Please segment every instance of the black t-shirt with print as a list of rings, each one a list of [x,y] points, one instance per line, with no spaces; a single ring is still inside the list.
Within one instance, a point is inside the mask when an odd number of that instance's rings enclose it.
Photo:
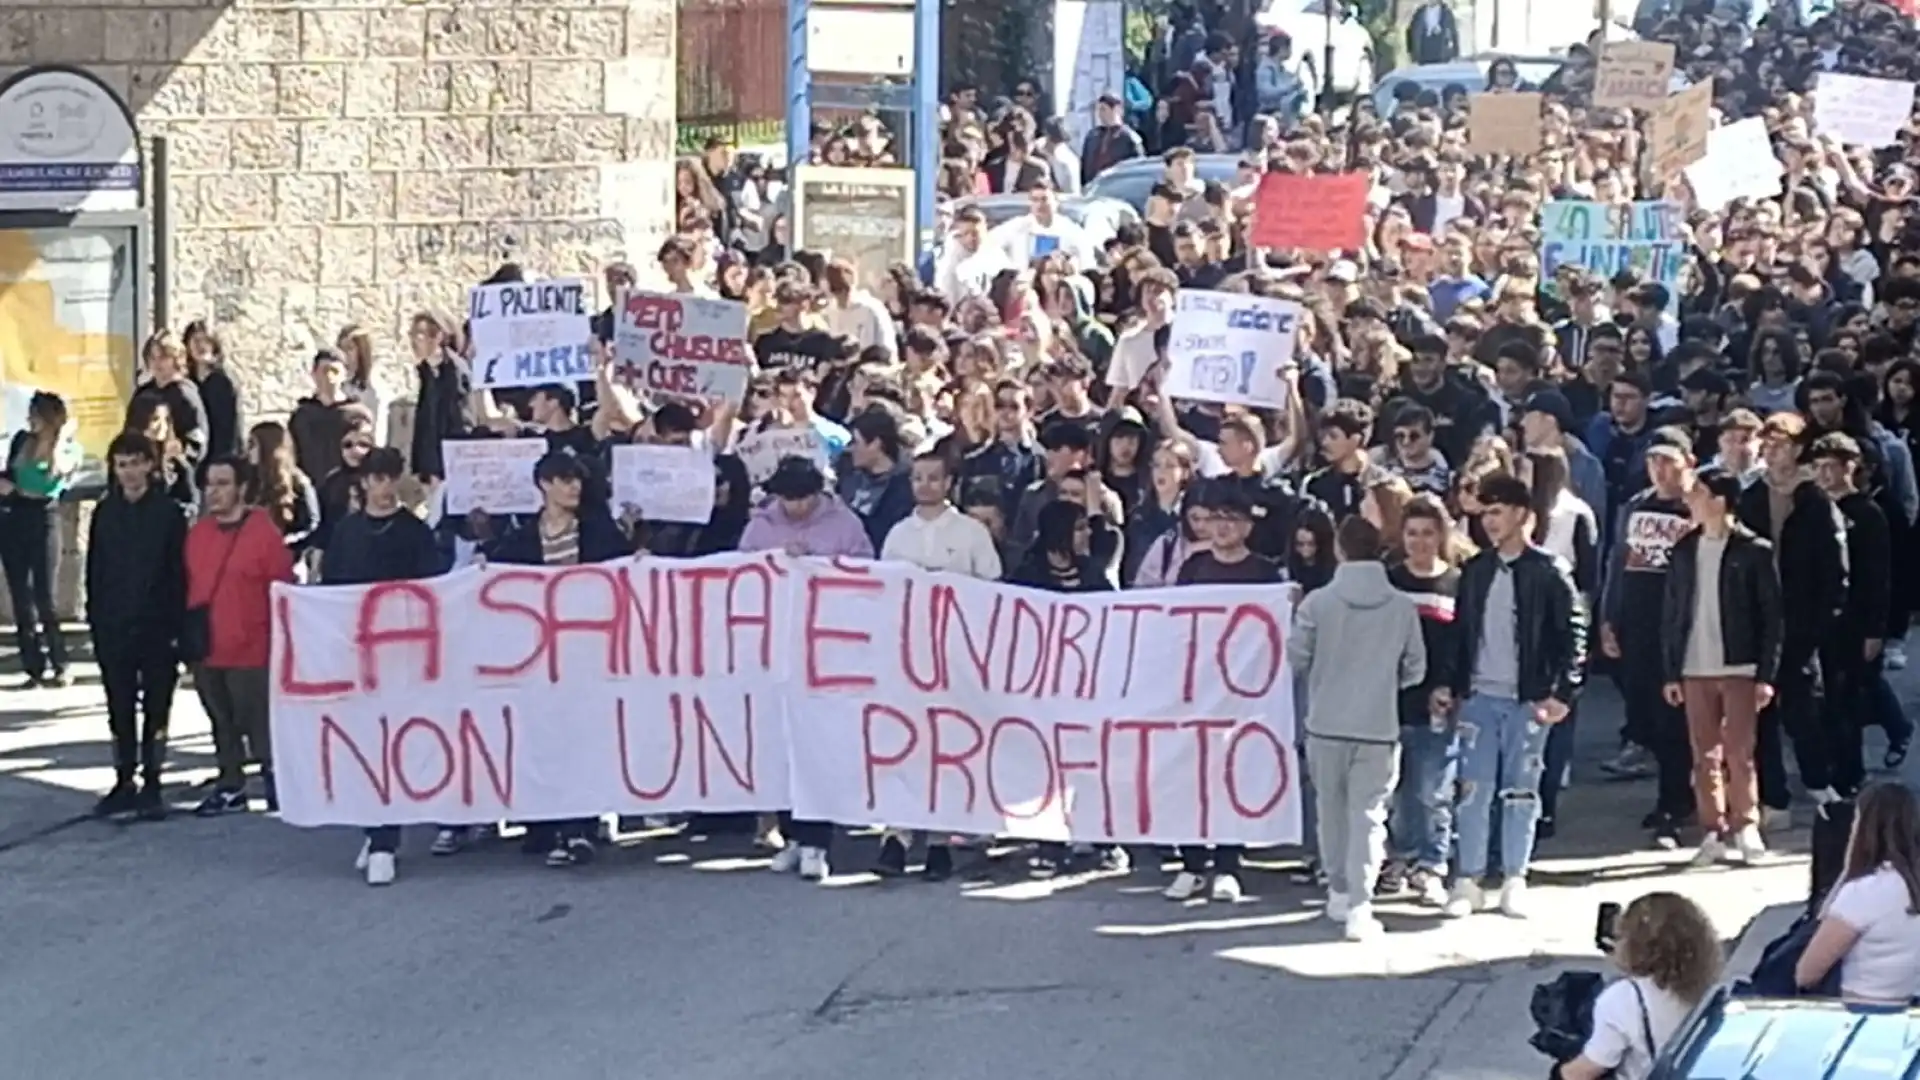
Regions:
[[[1221,561],[1211,550],[1192,554],[1181,566],[1176,577],[1176,585],[1205,584],[1278,584],[1284,579],[1279,564],[1264,556],[1250,551],[1241,559],[1231,562]]]

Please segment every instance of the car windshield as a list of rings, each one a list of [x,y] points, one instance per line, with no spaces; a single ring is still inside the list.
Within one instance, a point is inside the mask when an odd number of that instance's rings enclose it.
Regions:
[[[1112,198],[1127,204],[1143,214],[1148,196],[1164,175],[1164,165],[1156,159],[1138,159],[1133,162],[1111,169],[1097,177],[1085,188],[1084,195],[1090,198]],[[1196,175],[1201,182],[1214,181],[1231,184],[1237,176],[1239,158],[1234,155],[1201,155],[1196,158]]]

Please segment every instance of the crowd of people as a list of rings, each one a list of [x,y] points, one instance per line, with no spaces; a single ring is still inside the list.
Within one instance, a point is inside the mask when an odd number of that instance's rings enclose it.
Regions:
[[[1312,863],[1330,914],[1363,941],[1381,933],[1373,900],[1406,894],[1451,914],[1526,915],[1528,867],[1538,841],[1555,835],[1583,684],[1613,678],[1626,701],[1609,774],[1653,778],[1645,840],[1692,850],[1696,864],[1766,857],[1766,835],[1788,813],[1790,753],[1811,804],[1852,799],[1868,781],[1863,729],[1885,730],[1896,768],[1913,730],[1884,674],[1907,663],[1920,434],[1920,241],[1912,235],[1910,143],[1878,150],[1840,145],[1811,126],[1811,78],[1820,71],[1886,72],[1914,31],[1879,4],[1846,3],[1814,26],[1753,30],[1686,6],[1658,26],[1727,121],[1760,114],[1787,171],[1781,194],[1716,208],[1649,177],[1636,116],[1591,106],[1590,54],[1547,85],[1546,143],[1522,159],[1475,158],[1465,148],[1470,95],[1416,95],[1390,119],[1267,112],[1264,92],[1246,114],[1241,187],[1196,180],[1192,148],[1127,128],[1126,100],[1103,99],[1099,146],[1165,148],[1144,221],[1097,247],[1057,207],[1061,180],[1032,97],[948,102],[955,196],[987,188],[1026,191],[1031,212],[991,229],[964,206],[921,266],[868,280],[832,253],[789,249],[766,171],[721,145],[681,163],[678,233],[657,252],[669,288],[747,303],[755,370],[740,400],[639,394],[614,374],[610,311],[597,319],[593,380],[502,392],[474,388],[469,338],[457,318],[425,310],[411,320],[399,362],[350,326],[311,365],[312,388],[286,421],[244,425],[215,327],[154,334],[86,543],[86,609],[109,706],[118,781],[98,806],[104,817],[162,817],[168,712],[182,660],[215,730],[219,774],[195,811],[210,816],[249,808],[249,764],[274,806],[267,680],[270,587],[427,577],[475,560],[553,565],[739,550],[897,560],[1057,592],[1174,587],[1203,582],[1290,590]],[[1303,312],[1294,355],[1263,357],[1283,373],[1285,404],[1269,410],[1182,400],[1162,390],[1182,289],[1217,289],[1294,301]],[[65,683],[66,654],[51,611],[50,506],[74,468],[57,397],[39,395],[6,460],[1,546],[30,684]],[[1666,199],[1685,217],[1686,256],[1678,286],[1565,264],[1543,275],[1539,215],[1550,200]],[[1332,252],[1258,250],[1250,245],[1248,185],[1264,171],[1366,171],[1373,183],[1362,249]],[[645,507],[611,505],[607,449],[631,441],[701,447],[712,455],[714,512],[704,525],[648,521]],[[526,516],[445,513],[446,441],[516,436],[549,444],[534,472],[544,509]],[[769,818],[755,823],[775,870],[828,876],[834,826]],[[1241,895],[1237,849],[1185,849],[1167,896]],[[593,820],[532,824],[527,843],[557,868],[594,857]],[[808,435],[817,452],[751,476],[737,442],[759,431]],[[375,368],[410,362],[414,378],[410,438],[394,446]],[[371,884],[394,879],[399,830],[370,829],[359,862]],[[1126,852],[1041,850],[1047,869],[1125,866]],[[907,872],[914,836],[890,830],[877,869]],[[879,158],[873,124],[824,142]],[[922,873],[953,873],[944,838],[930,837]],[[610,295],[652,276],[620,263],[604,273]],[[432,850],[451,854],[470,836],[438,829]]]

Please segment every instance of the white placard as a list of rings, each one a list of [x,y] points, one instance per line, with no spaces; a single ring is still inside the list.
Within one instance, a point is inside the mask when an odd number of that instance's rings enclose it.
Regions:
[[[590,347],[591,325],[586,306],[587,287],[581,279],[555,279],[547,281],[476,286],[470,290],[468,316],[474,349],[472,364],[475,387],[518,387],[556,383],[569,386],[594,379]]]
[[[802,819],[1091,843],[1294,843],[1302,832],[1290,673],[1284,652],[1292,618],[1286,586],[1217,586],[1066,596],[886,563],[845,564],[758,552],[693,560],[630,558],[571,567],[493,566],[417,581],[320,588],[274,585],[270,704],[276,784],[283,821],[302,826],[556,820],[601,814],[791,810]]]
[[[748,434],[738,439],[734,451],[746,468],[751,482],[757,485],[763,483],[773,474],[781,459],[790,456],[811,458],[825,473],[831,470],[826,445],[817,432],[809,428],[770,428]]]
[[[1901,133],[1910,121],[1915,97],[1915,83],[1909,82],[1825,72],[1819,74],[1814,97],[1814,122],[1816,132],[1834,137],[1844,144],[1874,148],[1889,146],[1899,142]]]
[[[744,303],[721,299],[634,290],[622,292],[616,299],[614,318],[614,368],[627,380],[651,392],[698,397],[723,397],[737,405],[743,401],[752,366],[752,352],[747,340],[748,311]]]
[[[542,497],[533,475],[536,464],[549,451],[547,440],[539,438],[451,440],[441,442],[446,473],[445,490],[447,514],[463,515],[477,508],[492,514],[534,513],[542,509]]]
[[[1179,293],[1167,351],[1168,365],[1165,390],[1175,398],[1270,408],[1285,407],[1288,391],[1280,369],[1292,360],[1301,308],[1294,302],[1242,294],[1184,289]]]
[[[1717,210],[1739,198],[1766,198],[1780,195],[1785,171],[1774,152],[1763,118],[1754,117],[1714,129],[1707,134],[1707,156],[1685,169],[1685,176],[1699,206],[1708,210]]]
[[[612,504],[620,510],[635,507],[646,521],[705,525],[711,519],[715,487],[714,459],[701,448],[663,445],[625,444],[613,447],[611,457]]]

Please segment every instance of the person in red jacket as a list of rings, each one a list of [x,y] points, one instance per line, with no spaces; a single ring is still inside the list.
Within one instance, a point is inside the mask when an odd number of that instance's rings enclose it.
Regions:
[[[292,556],[268,513],[246,504],[242,495],[251,479],[249,462],[233,455],[210,458],[203,467],[203,517],[190,528],[185,543],[188,611],[204,611],[204,655],[193,657],[196,689],[212,726],[218,769],[215,790],[195,809],[202,817],[247,810],[245,766],[250,758],[260,764],[268,809],[276,809],[269,732],[270,589],[274,582],[294,582]]]

